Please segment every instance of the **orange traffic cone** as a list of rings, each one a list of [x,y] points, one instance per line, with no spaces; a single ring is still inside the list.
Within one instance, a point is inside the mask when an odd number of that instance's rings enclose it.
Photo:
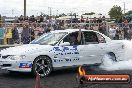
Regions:
[[[36,77],[35,88],[41,88],[40,75],[37,73]]]

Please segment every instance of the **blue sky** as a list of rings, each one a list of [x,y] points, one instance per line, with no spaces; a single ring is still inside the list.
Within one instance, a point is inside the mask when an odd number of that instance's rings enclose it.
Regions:
[[[33,15],[31,14],[38,15],[42,12],[49,14],[49,7],[53,8],[52,9],[52,14],[56,14],[54,15],[61,13],[66,13],[75,12],[80,14],[86,12],[94,12],[98,14],[98,13],[107,14],[110,9],[113,5],[118,5],[122,7],[123,9],[123,2],[127,3],[126,4],[126,11],[131,10],[132,10],[132,0],[27,0],[27,15]],[[16,16],[14,15],[20,16],[18,15],[23,14],[23,1],[25,0],[0,0],[0,14],[8,16]]]

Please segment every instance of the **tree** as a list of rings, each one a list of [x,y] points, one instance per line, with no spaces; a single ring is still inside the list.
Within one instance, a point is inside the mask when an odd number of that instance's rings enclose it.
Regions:
[[[0,28],[2,25],[2,17],[0,13]]]
[[[58,17],[68,16],[64,13],[61,14],[60,13]]]
[[[85,15],[94,15],[96,13],[93,12],[88,13],[82,14]]]
[[[132,10],[128,11],[126,14],[125,12],[125,16],[128,15],[132,14]]]
[[[108,13],[111,19],[112,18],[118,20],[122,18],[123,15],[122,10],[120,6],[114,5]]]

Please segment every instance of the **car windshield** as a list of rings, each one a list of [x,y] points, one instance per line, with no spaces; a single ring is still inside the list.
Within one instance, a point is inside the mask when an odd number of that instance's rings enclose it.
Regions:
[[[67,33],[68,32],[60,32],[58,33],[48,33],[44,34],[38,38],[32,41],[30,44],[36,44],[49,45],[54,45],[55,44],[64,37]]]

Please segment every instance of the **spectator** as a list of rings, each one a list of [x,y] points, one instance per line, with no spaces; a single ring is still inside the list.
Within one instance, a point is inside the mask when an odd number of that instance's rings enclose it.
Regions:
[[[81,23],[84,23],[84,19],[82,15],[81,17],[81,21],[80,19]]]
[[[129,28],[128,24],[125,23],[125,25],[123,29],[124,33],[124,39],[128,39],[128,32]]]
[[[36,20],[34,16],[35,15],[32,15],[29,20],[31,23],[34,22],[36,22]]]
[[[96,17],[94,17],[93,22],[93,23],[97,23]]]
[[[89,23],[89,18],[87,16],[86,21],[86,23]]]
[[[39,26],[40,28],[38,35],[41,36],[44,32],[44,27],[43,29],[42,25]]]
[[[132,20],[131,19],[129,26],[131,30],[132,28]]]
[[[24,19],[23,15],[22,15],[18,18],[18,22],[21,23],[22,23],[22,22]]]
[[[97,23],[102,23],[102,18],[100,16],[97,21]]]
[[[115,39],[118,40],[121,38],[121,31],[117,26],[116,31]]]
[[[24,24],[23,27],[22,36],[21,34],[22,38],[22,43],[24,44],[28,44],[30,41],[30,32],[29,28],[27,24]]]
[[[40,16],[37,16],[36,18],[36,22],[39,23],[40,23]]]
[[[115,39],[116,31],[115,26],[111,26],[111,28],[109,30],[109,36],[111,39]]]
[[[4,36],[5,30],[0,24],[0,44],[3,45],[4,43]]]
[[[32,29],[30,29],[31,35],[31,40],[32,42],[35,38],[34,30]]]
[[[40,17],[39,23],[43,22],[44,20],[43,16],[41,14]]]
[[[34,40],[35,38],[34,30],[34,26],[33,25],[29,25],[30,37],[30,41]]]
[[[103,22],[105,22],[105,16],[103,16],[102,19]]]
[[[25,18],[24,16],[24,21],[27,21],[28,23],[29,18],[28,20],[29,17],[27,15]]]
[[[47,33],[51,31],[51,25],[48,25],[48,26],[45,31]]]
[[[17,28],[19,36],[19,43],[21,43],[21,36],[23,29],[23,27],[21,23],[19,26],[18,24],[18,28]]]
[[[7,25],[6,27],[6,31],[5,35],[7,44],[11,44],[12,42],[12,27],[13,29],[12,25]]]
[[[39,24],[36,25],[38,26],[34,29],[35,37],[36,38],[38,38],[41,34],[43,29],[41,28]]]
[[[127,39],[130,40],[131,40],[132,36],[132,31],[130,30],[126,31],[128,32]]]
[[[99,24],[99,28],[98,29],[100,33],[103,33],[103,28],[101,24]]]
[[[107,35],[107,33],[106,29],[107,31],[106,27],[106,23],[104,23],[106,22],[102,23],[102,33],[105,35]]]
[[[15,43],[19,43],[19,35],[16,25],[13,26],[12,35],[12,43],[14,44]]]
[[[90,29],[90,30],[94,30],[93,26],[91,24]]]

